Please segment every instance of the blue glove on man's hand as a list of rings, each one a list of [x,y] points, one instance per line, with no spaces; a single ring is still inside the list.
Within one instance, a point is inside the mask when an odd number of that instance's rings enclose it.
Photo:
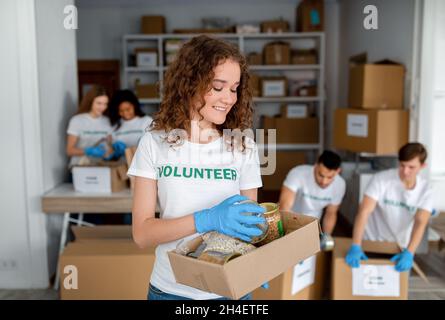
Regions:
[[[102,158],[105,154],[106,150],[104,145],[100,144],[100,145],[95,147],[93,146],[85,148],[84,151],[85,155],[90,156],[88,157]]]
[[[120,141],[116,141],[112,144],[113,152],[113,153],[104,160],[118,159],[125,153],[126,145],[124,142]]]
[[[404,272],[409,270],[412,268],[414,261],[414,257],[413,253],[412,253],[406,249],[405,248],[402,252],[396,255],[391,258],[391,261],[396,263],[395,267],[396,271],[400,272]]]
[[[252,237],[261,235],[262,231],[253,225],[260,224],[265,222],[265,218],[252,215],[244,215],[241,213],[246,212],[261,214],[265,212],[265,209],[256,204],[250,203],[236,204],[249,198],[239,195],[234,195],[212,208],[199,211],[194,214],[195,229],[200,233],[204,233],[210,231],[216,231],[245,241],[250,243]]]
[[[354,244],[352,244],[345,258],[346,263],[351,267],[354,268],[358,268],[361,260],[368,260],[368,258],[364,252],[363,251],[360,245]]]
[[[268,287],[270,287],[268,282],[264,283],[262,286],[261,284],[261,288],[266,289],[266,290],[270,288]]]

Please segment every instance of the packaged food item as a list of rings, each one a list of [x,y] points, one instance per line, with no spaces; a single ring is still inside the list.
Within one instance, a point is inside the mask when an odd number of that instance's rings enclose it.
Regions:
[[[266,237],[260,242],[255,245],[261,246],[281,237],[284,235],[284,230],[279,209],[278,204],[274,203],[261,203],[260,205],[267,211],[263,214],[268,224],[268,231]]]
[[[201,254],[198,258],[198,260],[200,260],[218,264],[222,265],[237,257],[241,256],[241,254],[235,252],[233,253],[227,253],[216,251],[206,251]]]
[[[255,244],[261,241],[266,238],[268,231],[269,225],[266,220],[264,223],[259,224],[255,225],[256,227],[262,231],[261,235],[252,238],[251,241],[252,244]],[[245,203],[252,203],[258,205],[258,203],[252,200],[243,200],[245,201],[241,201],[240,204]],[[244,215],[248,215],[261,216],[262,214],[255,213],[251,212],[245,212]]]

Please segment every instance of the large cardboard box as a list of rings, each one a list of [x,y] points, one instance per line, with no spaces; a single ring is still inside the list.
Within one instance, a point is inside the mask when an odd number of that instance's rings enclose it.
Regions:
[[[144,34],[160,34],[165,33],[166,27],[166,21],[164,16],[159,16],[153,15],[151,16],[143,16],[141,20],[141,32]]]
[[[330,252],[325,252],[321,251],[317,254],[292,267],[285,272],[269,282],[269,289],[259,288],[252,293],[253,300],[322,300],[325,296],[326,280],[330,271]]]
[[[368,256],[369,260],[361,262],[360,268],[353,269],[348,266],[345,261],[345,257],[353,240],[348,238],[335,238],[335,244],[332,261],[332,283],[331,287],[332,299],[337,300],[407,300],[408,296],[408,283],[409,279],[408,272],[398,273],[394,267],[394,263],[389,260],[393,255],[400,252],[396,243],[390,242],[385,242],[363,241],[362,248]],[[371,253],[377,253],[381,255],[373,257]]]
[[[300,151],[276,151],[276,165],[275,172],[271,175],[262,175],[263,189],[266,190],[281,190],[282,185],[286,177],[290,170],[296,166],[306,163],[305,158],[305,153]]]
[[[261,95],[264,97],[283,97],[287,95],[288,84],[287,81],[286,77],[261,77]]]
[[[73,166],[72,171],[74,190],[81,192],[106,193],[116,192],[125,189],[128,185],[128,178],[126,173],[128,169],[125,163],[113,161],[105,162],[106,161],[91,165],[79,165]]]
[[[264,65],[285,65],[290,64],[290,44],[286,42],[281,41],[272,42],[265,45],[263,49],[264,61]]]
[[[366,55],[359,55],[350,59],[353,61],[357,61],[350,66],[349,75],[349,107],[353,108],[374,109],[403,109],[404,87],[404,79],[405,71],[404,66],[388,60],[374,63],[366,63]]]
[[[324,25],[324,0],[302,0],[299,4],[296,10],[296,32],[314,32],[323,31]]]
[[[265,116],[263,119],[263,129],[276,129],[276,142],[285,144],[288,143],[318,143],[319,135],[319,121],[317,117],[311,117],[300,119],[296,119],[280,118]],[[265,135],[267,136],[268,132],[266,130]]]
[[[258,248],[247,254],[231,260],[223,265],[216,264],[181,255],[173,251],[168,252],[169,259],[177,282],[186,285],[234,299],[238,299],[274,278],[299,262],[317,253],[320,249],[319,237],[320,227],[316,218],[288,212],[281,212],[282,220],[286,235]],[[197,247],[203,241],[198,238],[188,244]]]
[[[95,227],[81,227],[73,228],[75,238],[74,242],[69,243],[60,257],[60,299],[65,300],[122,300],[126,299],[137,300],[146,300],[149,281],[155,258],[155,248],[139,249],[131,238],[131,226],[97,226]]]
[[[399,148],[408,142],[409,134],[409,112],[404,110],[365,110],[340,108],[335,110],[334,123],[334,144],[335,148],[356,152],[362,152],[373,153],[379,155],[388,155],[397,154]]]

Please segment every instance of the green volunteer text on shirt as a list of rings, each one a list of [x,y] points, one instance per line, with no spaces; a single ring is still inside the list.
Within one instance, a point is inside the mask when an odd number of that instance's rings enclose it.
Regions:
[[[117,131],[116,136],[118,136],[132,134],[141,134],[145,131],[141,130],[130,130],[126,131],[118,132]]]
[[[168,165],[158,167],[158,174],[159,178],[166,177],[179,177],[191,179],[216,180],[237,180],[237,174],[236,170],[227,168],[222,169],[218,168],[207,168],[185,167],[180,167]]]
[[[81,132],[86,135],[91,134],[89,135],[104,134],[108,134],[108,132],[106,131],[98,131],[86,130]]]
[[[399,201],[392,200],[386,199],[384,199],[383,202],[385,205],[389,205],[399,207],[404,208],[410,212],[415,212],[417,209],[417,207],[413,206],[409,206],[409,205],[403,202]]]
[[[333,199],[330,197],[319,197],[309,194],[305,192],[302,193],[303,197],[308,198],[312,200],[321,201],[330,201]]]

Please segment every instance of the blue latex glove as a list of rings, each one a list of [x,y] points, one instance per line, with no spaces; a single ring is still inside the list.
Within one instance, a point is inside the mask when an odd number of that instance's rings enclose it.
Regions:
[[[354,268],[358,268],[361,260],[365,261],[369,259],[363,251],[360,245],[354,244],[352,244],[345,258],[346,263],[351,267]]]
[[[412,268],[414,260],[414,256],[411,252],[406,249],[405,248],[402,252],[396,255],[391,258],[391,261],[396,263],[395,267],[396,271],[400,272],[404,272],[409,270]]]
[[[118,159],[123,155],[124,155],[126,147],[127,147],[125,143],[121,141],[115,141],[112,145],[113,149],[113,153],[104,160]]]
[[[84,151],[85,155],[90,156],[88,157],[102,158],[104,155],[106,151],[105,146],[101,144],[101,145],[95,147],[93,146],[85,148]]]
[[[265,212],[265,209],[255,204],[250,203],[236,204],[249,198],[239,195],[235,195],[228,198],[216,206],[210,209],[207,209],[194,213],[194,221],[197,232],[202,233],[210,231],[216,231],[245,241],[250,243],[252,237],[261,235],[262,231],[253,225],[257,224],[265,223],[265,218],[252,215],[243,215],[242,212],[249,212],[261,214]]]
[[[262,286],[261,284],[261,288],[266,289],[266,290],[270,288],[268,287],[270,287],[268,282],[264,283]]]

